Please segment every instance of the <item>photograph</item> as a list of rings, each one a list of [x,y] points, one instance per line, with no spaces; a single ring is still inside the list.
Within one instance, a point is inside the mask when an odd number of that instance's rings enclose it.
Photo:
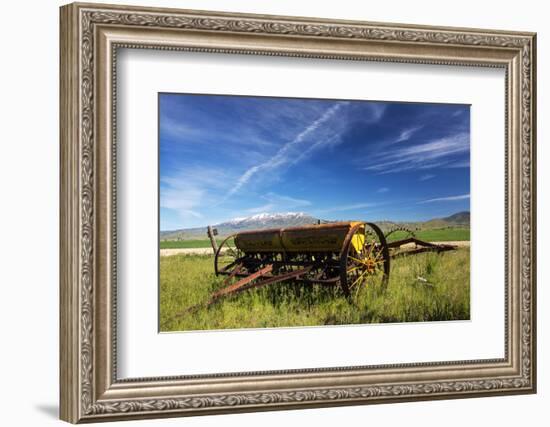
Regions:
[[[177,93],[158,93],[159,208],[159,332],[372,324],[412,322],[459,321],[470,320],[470,105],[395,101],[303,98]]]

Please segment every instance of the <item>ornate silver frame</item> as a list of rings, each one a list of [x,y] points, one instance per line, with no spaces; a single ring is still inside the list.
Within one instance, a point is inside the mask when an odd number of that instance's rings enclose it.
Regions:
[[[73,4],[61,7],[60,133],[61,137],[60,302],[60,349],[61,419],[74,423],[97,421],[360,404],[527,393],[536,391],[535,286],[536,248],[535,125],[535,34],[527,33],[298,18],[90,4]],[[115,157],[114,146],[116,87],[116,52],[118,47],[162,49],[340,59],[503,67],[506,71],[506,238],[506,326],[504,359],[433,363],[247,373],[186,377],[119,380],[116,374],[116,302]]]

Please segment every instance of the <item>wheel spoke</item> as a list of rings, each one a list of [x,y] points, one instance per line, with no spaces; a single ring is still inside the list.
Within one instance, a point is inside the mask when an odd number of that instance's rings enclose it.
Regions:
[[[361,264],[364,264],[364,260],[359,259],[351,256],[347,256],[349,257],[347,258],[357,262]]]
[[[350,287],[352,287],[361,279],[367,274],[369,273],[369,270],[368,269],[364,269],[366,270],[362,273],[360,275],[352,284]]]
[[[365,223],[362,229],[357,228],[355,232],[354,245],[348,238],[345,254],[341,266],[342,270],[341,275],[342,287],[347,296],[351,296],[357,300],[362,289],[373,286],[377,284],[384,285],[389,267],[389,260],[388,251],[383,233],[375,224]],[[356,243],[363,243],[361,248],[358,252],[355,248]]]

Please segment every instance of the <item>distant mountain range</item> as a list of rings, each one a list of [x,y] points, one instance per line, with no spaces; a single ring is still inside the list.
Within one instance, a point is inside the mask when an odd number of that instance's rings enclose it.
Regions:
[[[299,212],[290,212],[286,213],[278,213],[272,214],[264,213],[258,214],[248,217],[240,217],[218,224],[211,226],[217,230],[219,235],[223,236],[246,230],[273,228],[296,226],[319,223],[317,219],[305,213]],[[194,228],[169,231],[161,231],[160,236],[161,240],[169,240],[199,238],[204,238],[206,234],[205,226],[198,228]]]
[[[470,211],[463,211],[454,214],[447,217],[433,219],[420,224],[424,228],[438,228],[452,226],[470,226]]]
[[[453,223],[458,224],[470,224],[470,212],[468,211],[462,211],[464,212],[459,212],[444,218],[442,218],[442,220]]]
[[[247,217],[236,218],[216,225],[211,226],[217,230],[219,236],[226,236],[240,231],[258,229],[275,228],[297,226],[312,224],[317,224],[320,220],[303,212],[290,212],[286,213],[277,213],[273,214],[263,213]],[[470,212],[462,211],[444,218],[438,218],[423,222],[399,222],[399,224],[413,228],[433,228],[463,226],[469,226],[470,222]],[[198,227],[160,232],[160,240],[178,240],[201,239],[206,238],[206,227]],[[388,221],[377,221],[382,229],[388,229],[396,223]]]

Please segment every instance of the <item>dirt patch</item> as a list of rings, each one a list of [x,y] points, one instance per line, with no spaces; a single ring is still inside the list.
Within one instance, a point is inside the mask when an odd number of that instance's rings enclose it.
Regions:
[[[213,248],[172,248],[168,249],[160,249],[160,256],[170,256],[182,254],[193,255],[213,255]]]
[[[437,242],[431,242],[432,244],[447,245],[455,246],[461,248],[466,247],[470,247],[470,241],[439,241]],[[404,249],[409,249],[415,247],[415,243],[408,243],[403,245],[400,247]]]

